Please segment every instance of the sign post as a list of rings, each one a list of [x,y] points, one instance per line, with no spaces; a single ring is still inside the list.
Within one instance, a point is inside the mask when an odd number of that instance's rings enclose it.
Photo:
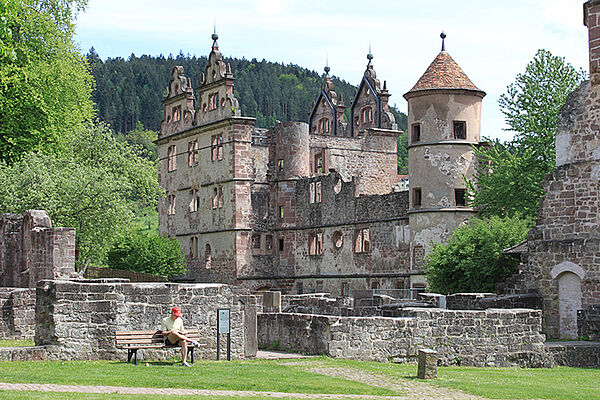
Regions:
[[[230,361],[231,357],[230,353],[231,349],[230,324],[230,309],[218,309],[217,328],[217,360],[220,360],[220,335],[226,332],[227,336],[227,360]]]

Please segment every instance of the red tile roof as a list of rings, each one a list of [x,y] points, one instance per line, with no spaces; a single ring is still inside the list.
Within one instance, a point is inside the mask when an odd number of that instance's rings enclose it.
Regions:
[[[458,89],[480,91],[471,81],[468,77],[458,65],[446,51],[441,51],[418,81],[408,93],[425,90],[438,89]]]

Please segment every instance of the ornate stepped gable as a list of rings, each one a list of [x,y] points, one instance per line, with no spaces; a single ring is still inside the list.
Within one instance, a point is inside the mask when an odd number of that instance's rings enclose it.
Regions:
[[[160,136],[163,137],[186,129],[192,126],[194,118],[194,94],[190,79],[184,75],[184,68],[181,66],[175,66],[172,70],[170,82],[167,91],[167,95],[163,101],[164,111],[163,119],[161,123]]]
[[[387,89],[385,80],[382,89],[380,83],[376,77],[376,73],[372,64],[373,55],[369,52],[367,56],[368,62],[363,78],[357,90],[351,106],[351,111],[350,136],[354,136],[362,133],[365,129],[370,128],[397,129],[397,125],[393,114],[389,111],[388,102],[390,94]]]
[[[218,36],[215,32],[212,36],[213,41],[212,50],[208,58],[208,63],[205,71],[202,75],[201,82],[197,89],[198,93],[198,105],[195,116],[195,125],[202,125],[227,118],[241,116],[238,100],[234,97],[234,77],[232,73],[230,64],[225,64],[217,42]]]
[[[319,133],[320,134],[344,135],[347,128],[347,124],[344,120],[344,112],[346,108],[341,98],[338,100],[338,96],[334,89],[334,85],[329,75],[330,68],[326,65],[325,70],[325,74],[319,95],[314,105],[309,117],[309,128],[311,134]]]

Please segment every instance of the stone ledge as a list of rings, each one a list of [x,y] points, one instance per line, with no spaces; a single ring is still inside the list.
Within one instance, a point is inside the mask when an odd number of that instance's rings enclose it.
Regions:
[[[45,360],[47,355],[47,351],[46,346],[27,346],[25,347],[8,347],[0,348],[0,361],[41,361]]]

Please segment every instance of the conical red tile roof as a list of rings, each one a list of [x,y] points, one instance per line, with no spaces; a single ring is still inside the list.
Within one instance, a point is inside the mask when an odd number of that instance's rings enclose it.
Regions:
[[[437,89],[457,89],[478,91],[484,93],[475,86],[464,72],[446,51],[442,51],[438,55],[413,87],[407,94],[418,91]]]

